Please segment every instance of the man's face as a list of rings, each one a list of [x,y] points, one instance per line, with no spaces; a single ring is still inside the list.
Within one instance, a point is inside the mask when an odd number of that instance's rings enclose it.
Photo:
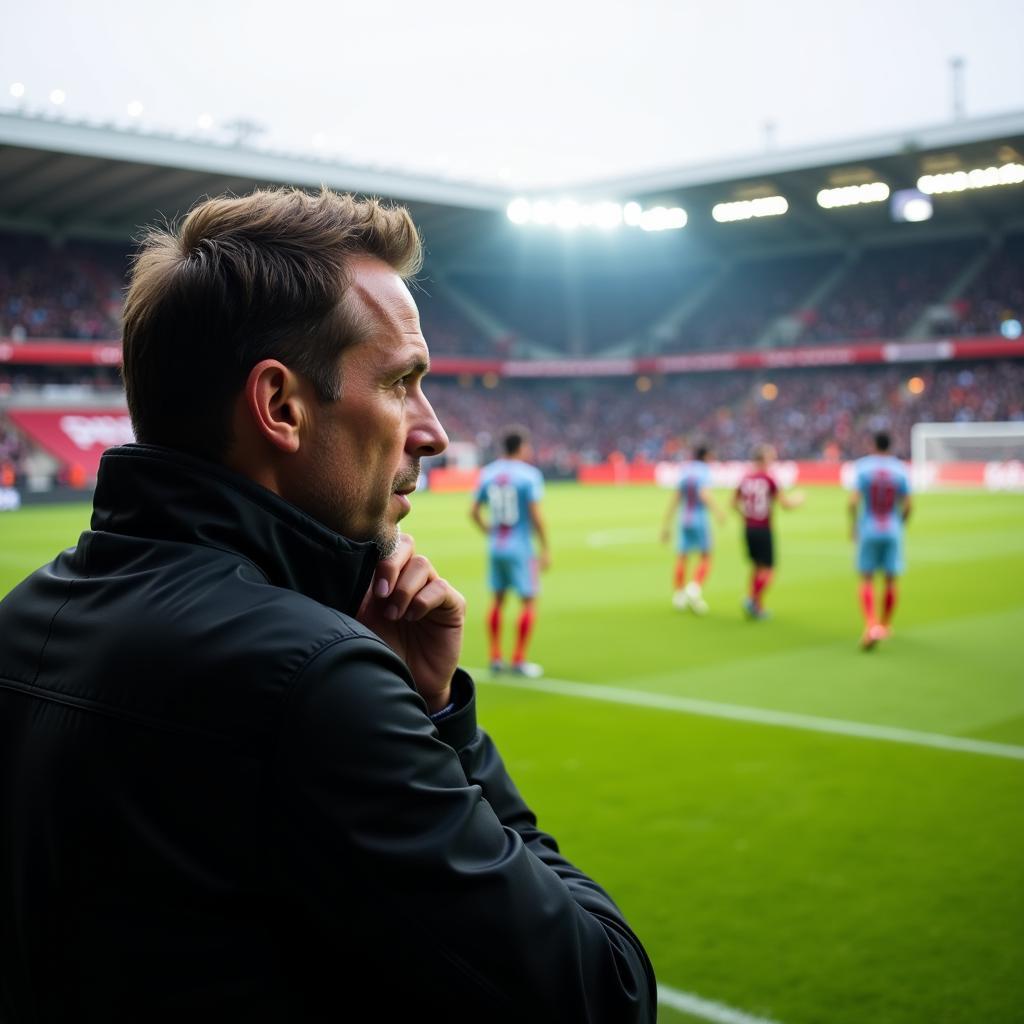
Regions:
[[[364,326],[363,339],[347,348],[340,357],[341,397],[336,402],[316,403],[312,434],[297,486],[301,492],[300,506],[330,528],[354,540],[374,540],[385,556],[397,544],[397,522],[411,510],[407,495],[417,484],[420,458],[443,452],[449,441],[420,385],[429,365],[428,348],[420,330],[417,308],[404,282],[387,264],[373,257],[358,257],[351,262],[352,281],[347,297],[350,313]]]

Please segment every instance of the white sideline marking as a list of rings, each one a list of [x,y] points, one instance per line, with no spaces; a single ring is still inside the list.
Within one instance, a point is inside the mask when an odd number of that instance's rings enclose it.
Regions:
[[[1024,747],[969,738],[922,732],[902,728],[821,717],[797,713],[708,701],[699,699],[547,678],[538,680],[504,677],[496,678],[479,671],[477,678],[504,686],[697,715],[817,732],[827,733],[1019,760],[1024,760]]]
[[[722,1024],[778,1024],[770,1019],[752,1015],[717,1002],[705,999],[697,995],[676,990],[659,984],[657,991],[657,999],[659,1004],[668,1006],[701,1019]]]

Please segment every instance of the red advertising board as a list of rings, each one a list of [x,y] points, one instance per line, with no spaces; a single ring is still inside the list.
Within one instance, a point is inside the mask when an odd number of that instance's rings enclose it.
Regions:
[[[96,478],[101,455],[108,447],[133,441],[133,433],[128,415],[124,408],[107,409],[49,409],[43,410],[9,409],[6,416],[33,441],[56,458],[73,477],[85,482]]]
[[[635,358],[501,361],[496,359],[436,356],[432,361],[432,372],[440,376],[495,374],[499,377],[518,378],[624,377],[642,374],[671,374],[739,370],[781,370],[797,368],[1024,357],[1024,340],[1012,341],[998,335],[967,338],[952,338],[906,342],[878,339],[847,344],[751,350],[702,352]],[[70,342],[50,339],[19,343],[0,340],[0,364],[51,365],[120,365],[121,353],[120,342]]]

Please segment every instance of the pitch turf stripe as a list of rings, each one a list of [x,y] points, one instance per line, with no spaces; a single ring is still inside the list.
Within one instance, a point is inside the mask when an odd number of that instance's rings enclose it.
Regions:
[[[703,1020],[714,1022],[718,1024],[778,1024],[768,1018],[752,1015],[717,1002],[705,999],[694,994],[680,991],[658,984],[657,996],[659,1004],[667,1006]]]
[[[699,699],[547,678],[536,680],[504,676],[490,678],[489,682],[509,687],[724,719],[926,747],[1011,759],[1024,760],[1024,747],[969,738],[922,732],[895,727],[828,718],[775,710],[707,701]],[[478,674],[478,678],[488,678],[483,674]]]

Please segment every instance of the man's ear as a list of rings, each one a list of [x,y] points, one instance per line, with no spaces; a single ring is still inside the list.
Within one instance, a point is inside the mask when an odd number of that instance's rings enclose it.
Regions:
[[[246,408],[257,433],[281,452],[290,454],[296,452],[300,446],[301,436],[309,418],[309,405],[308,386],[303,379],[278,360],[266,359],[253,366],[247,377],[243,391]]]

